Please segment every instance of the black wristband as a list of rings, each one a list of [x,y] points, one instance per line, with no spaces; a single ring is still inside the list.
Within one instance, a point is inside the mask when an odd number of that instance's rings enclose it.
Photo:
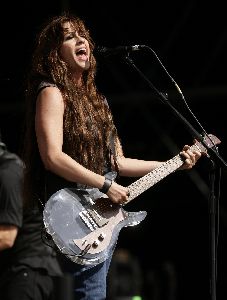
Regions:
[[[112,184],[112,180],[108,178],[105,178],[104,184],[103,184],[102,188],[98,189],[101,190],[99,191],[106,194],[111,186]]]

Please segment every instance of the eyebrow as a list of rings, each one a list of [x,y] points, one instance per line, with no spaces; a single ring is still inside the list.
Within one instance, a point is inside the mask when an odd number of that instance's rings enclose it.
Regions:
[[[63,33],[64,31],[64,34],[76,34],[77,31],[75,30],[68,29],[64,29]]]

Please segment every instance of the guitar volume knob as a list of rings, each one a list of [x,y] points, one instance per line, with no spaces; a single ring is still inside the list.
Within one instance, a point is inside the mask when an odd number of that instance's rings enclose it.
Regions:
[[[97,246],[101,243],[97,240],[95,240],[92,245],[93,248],[99,247]]]
[[[106,234],[102,233],[98,236],[98,240],[101,241],[103,241],[106,236]]]

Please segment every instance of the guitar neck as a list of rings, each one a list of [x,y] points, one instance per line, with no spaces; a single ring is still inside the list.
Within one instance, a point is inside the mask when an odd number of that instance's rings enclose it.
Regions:
[[[184,162],[180,154],[179,154],[170,159],[163,163],[160,167],[156,168],[130,185],[128,187],[130,194],[128,201],[123,205],[125,205],[135,198],[154,185],[163,179],[167,176],[175,171],[181,166],[182,166]],[[195,149],[201,152],[200,146],[199,148],[197,144],[190,146],[191,151]]]
[[[130,185],[128,187],[130,194],[128,201],[123,205],[125,205],[135,198],[154,185],[167,176],[175,171],[181,166],[183,165],[184,161],[181,156],[182,155],[178,154],[171,159],[161,164],[160,167],[156,168]],[[193,151],[193,150],[196,150],[202,153],[207,154],[207,148],[211,148],[218,144],[222,143],[221,142],[217,137],[211,134],[205,136],[203,140],[203,144],[199,143],[198,141],[193,145],[189,148]],[[203,145],[205,143],[206,147]]]
[[[183,161],[180,155],[179,154],[177,155],[171,159],[165,162],[159,167],[153,170],[147,174],[131,184],[128,187],[130,194],[128,200],[125,204],[129,203],[132,200],[157,183],[167,176],[172,173],[180,167],[183,163]]]

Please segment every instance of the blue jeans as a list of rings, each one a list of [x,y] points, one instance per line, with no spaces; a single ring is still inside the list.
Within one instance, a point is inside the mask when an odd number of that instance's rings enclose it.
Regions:
[[[106,282],[107,276],[111,260],[111,255],[107,260],[93,267],[84,266],[75,264],[74,273],[73,272],[74,277],[75,291],[75,300],[106,300],[106,287],[107,289]]]

